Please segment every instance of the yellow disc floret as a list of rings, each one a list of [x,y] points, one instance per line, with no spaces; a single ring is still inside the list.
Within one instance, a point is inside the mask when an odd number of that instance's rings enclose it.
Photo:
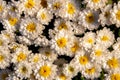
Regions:
[[[102,50],[99,49],[95,51],[95,55],[99,57],[100,56],[102,55]]]
[[[98,0],[91,0],[95,3],[98,3],[100,1]]]
[[[88,23],[90,23],[94,22],[94,15],[92,13],[88,13],[90,14],[87,14],[85,18]]]
[[[84,71],[88,74],[92,74],[95,73],[95,68],[93,67],[89,69],[87,69]]]
[[[12,26],[15,26],[16,22],[17,24],[18,19],[14,17],[10,17],[8,21],[10,22],[8,23]]]
[[[33,8],[35,4],[36,3],[32,0],[28,0],[25,4],[25,7],[28,8]]]
[[[61,38],[56,41],[58,46],[61,48],[65,47],[67,43],[67,39],[63,37]]]
[[[109,60],[108,59],[107,64],[110,66],[108,67],[114,68],[118,68],[119,67],[119,63],[118,59],[114,58],[113,58]]]
[[[111,76],[111,80],[120,80],[120,74],[116,73],[117,74],[112,74]]]
[[[85,65],[88,63],[88,59],[87,56],[81,56],[79,59],[80,64]]]
[[[27,56],[26,55],[25,53],[21,52],[20,52],[17,57],[17,61],[19,62],[25,60]]]
[[[116,17],[119,21],[120,19],[120,11],[119,9],[116,13]]]
[[[66,24],[63,22],[59,25],[58,30],[59,30],[66,29],[64,30],[68,29]]]
[[[0,55],[0,62],[4,60],[4,56],[2,55]]]
[[[35,23],[29,23],[26,27],[26,29],[30,32],[34,32],[36,28],[36,27]]]
[[[39,74],[44,77],[49,77],[51,73],[51,67],[46,65],[45,65],[41,67],[39,71]]]
[[[108,41],[109,39],[109,37],[104,35],[104,36],[101,37],[101,40],[104,41]]]
[[[67,12],[72,15],[73,14],[75,13],[75,7],[72,3],[68,3],[67,8],[68,6]]]

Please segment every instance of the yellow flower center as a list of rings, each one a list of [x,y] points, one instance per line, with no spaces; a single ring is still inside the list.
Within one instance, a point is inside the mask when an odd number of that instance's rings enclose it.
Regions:
[[[107,64],[110,66],[108,67],[114,68],[118,68],[119,64],[119,63],[118,59],[114,58],[113,58],[109,60],[108,59]]]
[[[4,60],[4,56],[2,55],[0,55],[0,62]]]
[[[99,57],[100,55],[101,57],[102,51],[99,49],[95,51],[95,55]]]
[[[26,29],[30,32],[34,32],[36,28],[36,27],[35,23],[29,23],[26,27]]]
[[[25,73],[29,70],[24,66],[20,69],[21,73]]]
[[[47,8],[48,5],[46,0],[41,0],[41,4],[43,8]]]
[[[20,52],[18,56],[17,57],[17,61],[19,62],[25,60],[27,56],[25,55],[27,54],[25,54],[21,52],[21,54]]]
[[[120,19],[120,11],[119,9],[116,13],[116,17],[119,21]]]
[[[73,4],[72,3],[68,3],[67,8],[68,6],[67,12],[72,15],[73,14],[75,13],[75,8]]]
[[[60,80],[66,80],[66,76],[63,74],[62,74],[59,76]]]
[[[102,36],[101,40],[104,41],[108,41],[109,39],[109,37],[104,35],[105,36]]]
[[[66,24],[63,22],[59,25],[58,30],[59,30],[66,29],[64,30],[68,29]]]
[[[3,9],[3,8],[0,4],[0,13]]]
[[[3,45],[3,41],[1,39],[0,41],[0,46],[2,46]]]
[[[35,4],[36,3],[32,0],[28,0],[25,4],[25,7],[28,8],[33,8]]]
[[[95,41],[91,38],[88,38],[87,42],[90,44],[93,44],[94,42]]]
[[[85,18],[88,23],[90,23],[94,22],[94,15],[92,13],[88,13],[90,14],[87,14]]]
[[[33,62],[37,63],[39,60],[39,56],[34,56],[33,61]]]
[[[72,47],[71,46],[71,51],[74,53],[78,50],[79,46],[76,41]]]
[[[51,54],[50,52],[46,51],[45,54],[48,58]]]
[[[71,66],[68,67],[69,72],[72,72],[70,73],[74,72],[74,68]]]
[[[91,0],[95,3],[98,3],[100,1],[98,0]]]
[[[85,65],[88,63],[88,59],[87,56],[81,56],[79,59],[80,64]]]
[[[65,47],[67,43],[67,39],[63,37],[57,40],[57,45],[61,48]]]
[[[117,74],[112,74],[111,76],[111,80],[120,80],[120,74],[116,73]]]
[[[110,12],[109,11],[104,13],[106,14],[104,15],[107,19],[110,15]]]
[[[39,71],[39,74],[44,77],[49,77],[51,73],[51,67],[50,67],[46,65],[45,65],[41,67]]]
[[[16,18],[14,18],[10,17],[8,21],[10,22],[8,23],[12,26],[15,26],[16,22],[17,24],[18,19]]]
[[[55,2],[53,5],[53,9],[56,10],[60,8],[61,4],[60,2]]]
[[[95,73],[95,68],[93,67],[89,69],[85,69],[87,70],[85,71],[87,74],[91,74]]]
[[[46,18],[46,14],[45,13],[41,13],[41,19],[45,20]]]

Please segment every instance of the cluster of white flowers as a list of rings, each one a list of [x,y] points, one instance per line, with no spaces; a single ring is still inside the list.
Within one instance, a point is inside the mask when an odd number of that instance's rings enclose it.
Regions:
[[[12,0],[9,2],[2,0],[0,0],[0,23],[1,27],[0,34],[0,80],[72,80],[79,73],[86,79],[95,79],[100,77],[101,73],[104,69],[104,80],[120,80],[120,37],[118,36],[116,37],[114,29],[120,29],[120,1],[116,2],[118,3],[109,4],[107,0],[21,0],[15,1],[17,0]],[[112,28],[108,27],[112,25]]]

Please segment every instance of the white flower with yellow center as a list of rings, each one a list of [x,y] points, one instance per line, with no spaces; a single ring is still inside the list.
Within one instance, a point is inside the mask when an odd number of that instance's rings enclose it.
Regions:
[[[84,70],[82,70],[82,74],[85,78],[90,79],[94,79],[99,77],[100,75],[100,73],[102,70],[100,65],[93,63],[95,64],[91,63],[89,67],[88,67]]]
[[[41,0],[20,0],[20,3],[17,5],[18,7],[19,12],[22,13],[24,10],[25,15],[27,16],[31,15],[29,16],[35,16],[36,12],[37,13],[41,6],[41,4],[40,6]]]
[[[54,50],[50,49],[50,47],[43,47],[45,48],[41,48],[40,47],[39,52],[42,56],[43,60],[48,60],[46,61],[54,62],[57,58],[58,57]]]
[[[107,0],[86,0],[83,2],[88,4],[86,6],[93,10],[99,10],[97,9],[102,8],[107,5],[105,4],[109,1]]]
[[[120,27],[120,2],[119,0],[118,4],[114,4],[114,6],[112,10],[110,10],[111,15],[111,19],[110,19],[112,23],[112,24],[116,24],[117,27]]]
[[[65,54],[65,56],[68,51],[68,48],[67,50],[68,47],[66,47],[71,45],[71,41],[73,40],[73,36],[74,36],[72,32],[64,31],[66,30],[62,30],[58,32],[58,34],[57,32],[55,36],[51,41],[51,48],[56,50],[58,54],[62,55]]]
[[[106,25],[111,25],[112,24],[110,20],[111,16],[110,9],[111,11],[112,5],[108,5],[101,9],[102,13],[99,15],[99,21],[103,27]]]
[[[40,64],[42,65],[38,65],[36,69],[35,68],[34,72],[36,79],[41,80],[53,80],[56,76],[57,66],[53,64],[50,62],[43,61],[45,62],[41,63]]]
[[[98,44],[97,44],[93,46],[92,51],[90,55],[91,58],[93,62],[97,63],[102,65],[104,61],[105,63],[107,56],[107,54],[111,53],[109,51],[100,45]]]
[[[28,60],[28,56],[30,55],[31,51],[30,52],[26,46],[24,46],[22,47],[17,48],[17,49],[12,55],[12,62],[15,63],[20,63]]]
[[[10,51],[7,49],[1,47],[0,52],[0,69],[4,69],[10,65],[11,57]]]
[[[53,14],[47,9],[46,8],[44,9],[40,9],[37,13],[37,17],[36,15],[37,18],[41,23],[42,24],[48,25],[52,18],[53,18]]]
[[[58,18],[60,19],[56,19],[54,25],[55,26],[54,30],[57,31],[65,30],[66,31],[72,31],[73,30],[71,25],[73,24],[70,22],[70,21],[62,19]]]
[[[64,13],[60,14],[59,14],[62,18],[66,18],[72,20],[76,20],[77,16],[78,17],[79,6],[80,5],[76,3],[78,2],[70,0],[66,0],[65,5],[64,4],[63,9],[59,10]]]
[[[35,18],[27,18],[23,20],[22,21],[20,24],[20,33],[24,36],[25,36],[30,39],[33,40],[39,36],[37,35],[41,35],[42,33],[43,28],[44,30],[44,26],[38,22]]]
[[[82,39],[80,44],[86,49],[91,49],[94,44],[96,40],[95,41],[96,35],[96,34],[92,32],[88,32],[86,33],[85,33],[84,37]]]
[[[31,64],[26,61],[24,62],[22,62],[17,65],[16,64],[15,71],[16,75],[21,78],[21,79],[30,77],[30,75],[32,72],[32,68]]]
[[[100,44],[102,47],[107,48],[111,46],[114,42],[115,38],[114,39],[114,35],[112,31],[109,30],[111,29],[104,27],[106,28],[101,29],[103,30],[97,31],[97,34],[96,43]]]
[[[79,19],[79,21],[80,19],[79,24],[83,24],[81,25],[88,29],[91,30],[97,29],[98,28],[100,24],[98,22],[99,17],[98,14],[99,16],[99,11],[94,11],[86,9],[87,10],[83,10],[83,12],[78,13],[80,14]]]

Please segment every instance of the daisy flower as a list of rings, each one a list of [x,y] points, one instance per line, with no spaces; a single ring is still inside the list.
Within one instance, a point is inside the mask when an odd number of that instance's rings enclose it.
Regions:
[[[100,8],[104,8],[102,7],[106,6],[106,3],[109,1],[107,0],[83,0],[85,1],[83,2],[88,4],[86,6],[93,10],[98,10]]]
[[[20,3],[17,5],[18,9],[18,10],[21,14],[24,10],[24,12],[26,16],[30,15],[31,16],[35,16],[35,15],[41,7],[40,2],[41,4],[41,0],[20,0]]]
[[[100,24],[98,22],[99,17],[98,14],[99,16],[99,11],[94,11],[86,9],[87,10],[83,10],[83,12],[78,13],[80,14],[79,17],[79,24],[83,24],[81,25],[88,29],[90,30],[97,29],[98,28]]]
[[[30,75],[32,72],[32,68],[31,64],[25,61],[23,62],[22,62],[17,65],[16,64],[15,71],[16,75],[21,78],[21,79],[30,77]]]
[[[50,47],[43,47],[45,48],[41,48],[40,47],[39,52],[42,56],[43,60],[47,60],[48,61],[53,62],[57,59],[57,55],[54,50],[50,49]]]
[[[114,42],[115,38],[114,39],[114,35],[112,31],[109,30],[111,29],[104,27],[106,28],[101,29],[103,30],[97,31],[97,34],[96,43],[100,44],[102,47],[107,48],[111,46]]]
[[[100,75],[100,73],[102,70],[100,65],[93,63],[95,64],[91,63],[91,65],[84,70],[82,70],[82,74],[85,78],[90,79],[94,79],[99,77]]]
[[[102,12],[99,16],[99,20],[98,20],[104,28],[105,25],[109,25],[108,26],[112,24],[110,20],[111,16],[110,9],[111,11],[112,5],[108,4],[110,5],[108,5],[101,9]]]
[[[94,32],[89,32],[85,33],[85,34],[80,43],[85,49],[91,49],[94,44],[96,40],[95,41],[96,35]]]
[[[56,77],[56,73],[57,69],[56,67],[58,67],[50,62],[43,61],[45,62],[41,63],[40,62],[40,66],[39,64],[36,69],[35,68],[34,72],[36,79],[41,80],[52,80]]]
[[[118,4],[114,4],[113,9],[110,10],[111,16],[110,21],[113,23],[111,24],[116,24],[117,27],[120,27],[120,2],[119,0]]]
[[[67,32],[69,31],[61,30],[63,31],[59,31],[51,41],[50,45],[51,43],[51,49],[55,49],[55,52],[56,50],[59,55],[64,55],[65,53],[65,56],[68,51],[67,46],[70,46],[71,44],[72,39],[73,41],[73,33],[71,32]]]
[[[71,25],[73,24],[70,22],[70,21],[59,18],[55,20],[54,26],[55,26],[54,30],[58,32],[58,31],[63,30],[68,31],[72,31],[73,30]]]
[[[59,11],[63,13],[58,14],[60,15],[60,17],[69,19],[70,20],[76,21],[78,16],[78,12],[80,9],[79,8],[79,4],[76,3],[80,3],[75,1],[70,0],[66,0],[65,5],[63,5],[63,9],[62,9]]]
[[[0,80],[6,80],[9,75],[11,72],[9,69],[3,69],[1,70],[0,71]]]
[[[22,46],[18,48],[17,49],[12,55],[12,62],[14,63],[18,63],[23,62],[28,60],[28,56],[30,55],[31,51],[28,50],[27,46]]]
[[[42,33],[43,28],[44,30],[44,26],[39,23],[35,18],[28,18],[30,17],[23,19],[21,23],[20,24],[20,29],[19,29],[21,34],[24,36],[25,36],[30,39],[33,40],[39,36],[37,35],[41,35]]]
[[[10,65],[11,59],[11,55],[8,49],[2,48],[0,50],[0,69],[4,69]]]
[[[48,25],[52,18],[53,18],[53,14],[52,14],[50,10],[49,12],[49,10],[45,8],[46,9],[41,9],[37,12],[37,16],[36,17],[38,20],[39,22],[40,20],[41,24]]]

